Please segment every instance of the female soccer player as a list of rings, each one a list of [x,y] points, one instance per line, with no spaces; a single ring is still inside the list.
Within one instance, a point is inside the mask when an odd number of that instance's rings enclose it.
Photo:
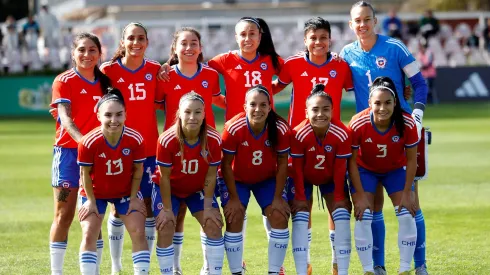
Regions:
[[[125,126],[126,114],[124,100],[119,90],[114,89],[102,97],[97,104],[97,117],[101,124],[83,137],[78,145],[78,163],[80,167],[80,172],[82,185],[81,194],[82,205],[79,211],[79,217],[82,229],[82,242],[80,248],[80,270],[82,275],[95,275],[97,258],[96,245],[108,202],[114,204],[130,235],[132,242],[132,255],[134,267],[134,274],[148,274],[150,263],[150,255],[145,235],[144,222],[146,215],[146,208],[143,202],[137,196],[143,171],[143,163],[146,155],[144,139],[137,131]]]
[[[305,52],[294,55],[286,59],[278,78],[273,85],[275,94],[292,82],[293,88],[289,113],[289,123],[292,129],[304,120],[304,112],[306,99],[317,83],[323,84],[326,90],[331,97],[333,106],[333,117],[340,120],[341,101],[343,90],[351,91],[353,87],[351,72],[347,63],[341,60],[332,59],[332,55],[330,52],[331,29],[328,21],[320,17],[316,17],[308,20],[304,25],[304,34]],[[333,270],[337,269],[337,261],[332,240],[331,245]],[[335,234],[333,221],[329,218],[330,235],[330,239],[334,240]],[[311,244],[311,214],[310,216],[308,236]],[[309,250],[308,252],[308,274],[312,274],[312,269],[309,263]],[[312,200],[309,200],[309,210],[311,213]],[[287,191],[291,194],[291,189]],[[288,185],[289,188],[294,185]]]
[[[102,64],[101,69],[112,81],[113,85],[121,91],[126,101],[127,120],[126,125],[138,131],[146,141],[146,159],[144,163],[144,172],[141,182],[141,192],[147,207],[147,216],[145,224],[145,229],[149,250],[153,250],[155,238],[155,221],[151,211],[151,176],[155,170],[155,157],[158,134],[156,114],[154,103],[162,100],[163,96],[156,77],[160,64],[155,61],[145,59],[144,55],[149,43],[146,29],[141,23],[130,23],[123,30],[119,47],[111,61]],[[122,268],[121,260],[124,238],[124,224],[113,208],[107,223],[112,263],[112,273],[119,272]]]
[[[287,175],[287,158],[290,145],[290,132],[288,124],[272,110],[269,91],[261,84],[250,88],[245,97],[245,111],[237,115],[225,124],[223,135],[223,148],[224,156],[221,168],[229,196],[221,196],[226,220],[225,245],[230,269],[233,274],[242,274],[242,259],[243,251],[242,230],[244,214],[250,198],[250,191],[253,193],[264,214],[268,216],[272,228],[269,241],[269,274],[278,274],[284,261],[289,239],[288,221],[290,210],[286,202],[282,197]],[[250,173],[253,169],[254,173]]]
[[[96,103],[104,94],[110,84],[110,80],[100,71],[97,65],[101,56],[101,45],[99,40],[95,35],[88,33],[80,33],[74,38],[72,48],[72,58],[75,64],[73,68],[57,76],[54,81],[51,107],[56,108],[57,118],[52,169],[52,183],[54,199],[54,218],[50,233],[51,274],[62,274],[63,265],[67,244],[68,232],[75,213],[80,176],[78,166],[76,162],[77,156],[77,145],[83,136],[99,125],[97,121],[95,110]],[[101,247],[104,244],[100,241],[97,246]]]
[[[214,191],[216,182],[217,168],[221,162],[221,139],[219,133],[208,125],[205,116],[205,103],[203,97],[194,92],[186,93],[180,100],[177,119],[173,126],[163,133],[159,138],[157,148],[157,161],[161,175],[158,184],[154,184],[152,197],[153,201],[153,209],[156,220],[158,232],[157,253],[161,274],[173,274],[173,262],[174,256],[173,239],[175,223],[175,218],[178,214],[180,202],[184,201],[194,217],[198,220],[207,237],[206,254],[209,266],[209,274],[221,274],[224,256],[224,242],[221,229],[223,225],[218,206],[214,198]]]
[[[422,126],[422,120],[426,102],[428,88],[415,59],[401,41],[374,32],[377,21],[373,7],[367,1],[359,1],[353,5],[350,12],[351,16],[349,23],[350,28],[354,31],[357,37],[357,41],[345,46],[340,55],[351,67],[354,83],[357,113],[369,107],[368,102],[369,88],[372,84],[374,79],[380,76],[386,76],[392,79],[396,87],[396,91],[402,108],[405,112],[412,113],[420,137]],[[377,195],[375,201],[372,227],[373,231],[373,246],[377,248],[372,252],[376,274],[386,274],[384,267],[384,250],[385,228],[382,210],[383,206],[383,193],[382,186],[378,185]],[[416,221],[418,238],[414,256],[416,275],[427,275],[425,253],[425,223],[419,204],[417,182],[415,182],[415,192],[417,208]],[[413,112],[403,96],[405,76],[409,79],[414,90],[414,107]]]
[[[264,85],[270,92],[272,89],[272,80],[273,76],[279,74],[283,61],[276,52],[274,46],[269,28],[266,22],[262,18],[242,17],[235,26],[235,38],[240,50],[221,54],[208,61],[208,66],[217,71],[223,75],[226,89],[225,99],[222,97],[215,97],[215,100],[226,101],[219,104],[212,102],[216,105],[225,107],[225,121],[227,121],[243,111],[243,99],[248,89],[259,84]],[[170,79],[168,72],[170,69],[168,65],[164,64],[158,77],[167,81]],[[181,229],[183,225],[183,220],[180,213],[185,213],[180,210],[176,230]],[[177,239],[175,245],[182,245],[183,233],[176,233]],[[226,193],[226,188],[220,175],[217,183],[222,190]],[[247,219],[245,214],[243,230],[243,236],[245,239],[246,225]],[[205,236],[201,235],[202,242],[205,242]],[[176,259],[181,257],[177,256],[178,251],[176,248]],[[206,261],[203,268],[206,269]],[[271,103],[273,99],[271,95]]]
[[[357,160],[361,182],[369,201],[374,204],[377,183],[381,182],[385,188],[394,206],[399,225],[398,240],[400,255],[400,261],[399,274],[409,274],[410,266],[415,248],[417,237],[417,231],[414,218],[417,208],[416,202],[412,196],[412,188],[417,166],[416,160],[418,137],[416,124],[410,114],[403,111],[396,88],[395,84],[389,77],[379,77],[374,80],[370,89],[368,102],[370,107],[354,116],[349,124],[352,134],[353,159]],[[356,247],[365,272],[373,272],[372,251],[372,234],[370,220],[363,220],[364,225],[355,231]],[[355,186],[350,192],[356,193]],[[363,243],[358,243],[359,239]]]
[[[349,132],[339,119],[333,117],[335,107],[331,96],[324,92],[325,88],[324,84],[316,84],[310,95],[306,99],[306,118],[295,127],[292,134],[291,155],[293,159],[293,171],[292,180],[294,184],[294,198],[291,203],[293,215],[293,255],[295,260],[297,274],[307,274],[308,227],[307,229],[309,213],[306,201],[311,199],[314,185],[318,186],[332,216],[335,225],[336,235],[334,240],[335,252],[337,254],[338,274],[347,274],[349,265],[351,248],[350,223],[350,215],[351,205],[344,191],[347,160],[351,155],[351,140]],[[369,216],[369,211],[365,202],[362,208],[356,207],[356,217]],[[358,179],[355,183],[360,187]]]

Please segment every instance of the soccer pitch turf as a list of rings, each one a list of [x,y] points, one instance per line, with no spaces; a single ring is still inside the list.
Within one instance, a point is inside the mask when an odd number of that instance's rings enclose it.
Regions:
[[[427,263],[430,274],[490,274],[490,157],[490,103],[429,106],[424,119],[424,125],[430,126],[433,133],[433,143],[430,147],[430,171],[428,180],[420,182],[420,196],[427,229]],[[0,125],[0,274],[50,274],[49,242],[48,238],[53,214],[53,201],[50,183],[54,122],[49,119],[8,119],[2,118]],[[267,274],[267,243],[258,206],[252,199],[248,212],[248,223],[244,256],[249,274]],[[311,256],[314,275],[329,274],[331,256],[326,212],[319,208],[315,197],[313,216],[313,231]],[[198,274],[202,261],[198,224],[188,213],[185,225],[185,236],[182,262],[184,274]],[[395,274],[398,266],[397,223],[389,198],[385,195],[386,247],[386,261],[389,274]],[[79,221],[75,218],[70,231],[64,269],[65,274],[79,274],[78,253],[81,236]],[[123,260],[124,274],[133,274],[129,236],[126,232]],[[105,245],[100,274],[110,274],[110,256],[106,235],[106,222],[102,231],[105,238]],[[350,274],[363,274],[354,248],[351,259]],[[287,274],[294,274],[294,263],[290,248],[285,263]],[[153,251],[151,267],[151,274],[159,274],[156,258]],[[346,120],[354,111],[346,108],[343,112]],[[229,274],[226,259],[223,274]]]

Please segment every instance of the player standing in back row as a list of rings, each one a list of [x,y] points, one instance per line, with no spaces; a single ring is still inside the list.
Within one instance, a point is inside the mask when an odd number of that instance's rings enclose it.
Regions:
[[[356,100],[357,113],[369,107],[368,101],[369,91],[374,79],[380,76],[387,76],[393,80],[402,109],[406,112],[411,113],[415,121],[419,135],[422,129],[422,120],[426,102],[428,89],[425,81],[420,72],[418,64],[412,55],[401,41],[375,33],[374,29],[377,21],[373,7],[367,1],[359,1],[353,5],[350,12],[351,18],[349,25],[357,37],[357,41],[345,46],[340,55],[350,66],[353,76]],[[377,195],[375,201],[372,226],[373,230],[373,245],[375,249],[373,256],[376,274],[386,274],[384,266],[384,250],[385,228],[382,209],[383,205],[383,193],[382,186],[378,184]],[[417,275],[428,275],[425,263],[425,224],[418,198],[418,186],[416,181],[415,190],[417,207],[416,220],[418,238],[414,256],[416,271]],[[403,96],[405,77],[409,79],[415,91],[414,108],[413,112]]]

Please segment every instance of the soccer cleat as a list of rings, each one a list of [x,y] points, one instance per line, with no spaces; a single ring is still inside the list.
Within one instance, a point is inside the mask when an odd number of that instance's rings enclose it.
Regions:
[[[427,269],[426,269],[425,265],[423,265],[415,269],[415,275],[428,275]]]
[[[312,265],[308,263],[307,268],[307,275],[312,275]]]
[[[374,274],[377,275],[387,275],[386,269],[384,267],[380,266],[376,266],[375,268],[374,266]]]
[[[173,275],[183,275],[183,274],[182,270],[175,270],[173,273]]]
[[[279,273],[279,275],[286,275],[285,270],[285,269],[282,265]]]
[[[204,268],[205,267],[202,267],[200,273],[200,275],[209,275],[209,270]]]
[[[338,267],[337,263],[332,263],[332,275],[338,275]]]

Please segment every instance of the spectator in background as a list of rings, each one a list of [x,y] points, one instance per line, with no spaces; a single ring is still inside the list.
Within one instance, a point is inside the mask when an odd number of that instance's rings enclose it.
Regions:
[[[388,16],[384,20],[382,25],[383,29],[385,35],[402,40],[402,35],[403,23],[397,16],[396,8],[395,10],[394,8],[389,11]]]
[[[25,24],[24,24],[22,32],[26,47],[28,50],[37,48],[37,41],[40,34],[40,29],[38,24],[34,19],[33,15],[29,13],[28,20]]]
[[[58,39],[59,25],[56,16],[49,12],[48,5],[44,4],[41,6],[41,10],[38,16],[37,20],[39,24],[41,31],[41,36],[44,41],[44,46],[47,48],[58,48],[59,43],[57,43]]]
[[[417,60],[421,66],[420,70],[421,70],[422,75],[426,80],[428,88],[427,102],[430,104],[437,103],[437,98],[435,95],[433,87],[434,86],[434,82],[436,75],[436,70],[434,62],[434,56],[433,52],[429,49],[428,40],[422,37],[419,43],[419,51],[417,55]]]
[[[428,40],[431,37],[437,35],[440,29],[439,22],[433,15],[433,11],[431,10],[427,10],[424,14],[419,23],[420,29],[420,31],[423,37]]]
[[[1,43],[3,50],[5,54],[4,64],[4,68],[5,74],[12,70],[11,66],[18,67],[17,64],[20,64],[19,43],[19,34],[17,33],[15,24],[8,24],[6,27],[7,31],[3,38]]]
[[[482,33],[482,37],[483,37],[485,43],[485,47],[489,53],[490,51],[490,18],[488,18],[487,21],[487,23]]]

